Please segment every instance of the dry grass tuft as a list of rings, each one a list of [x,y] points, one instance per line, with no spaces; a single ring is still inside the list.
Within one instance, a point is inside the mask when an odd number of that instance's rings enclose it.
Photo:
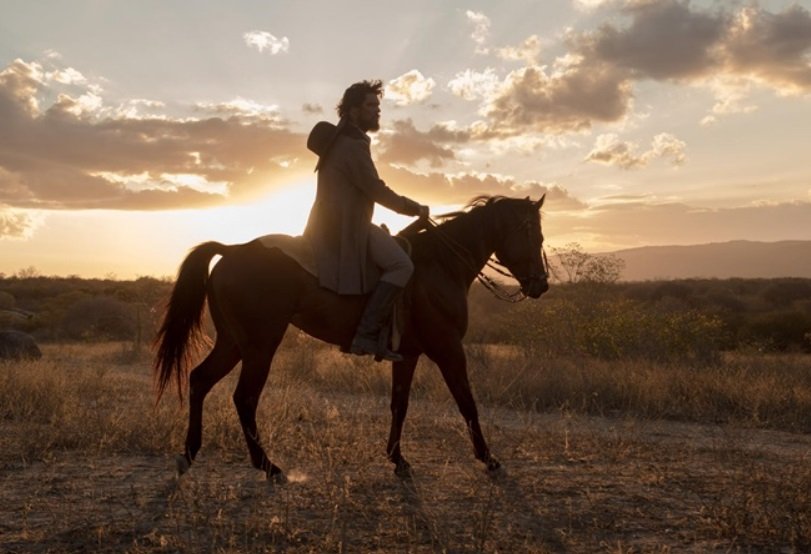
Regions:
[[[724,538],[738,543],[769,550],[778,545],[785,545],[796,553],[811,550],[811,462],[808,458],[805,464],[787,465],[775,476],[773,465],[753,462],[747,467],[743,466],[735,476],[739,486],[722,491],[701,510],[705,524]]]

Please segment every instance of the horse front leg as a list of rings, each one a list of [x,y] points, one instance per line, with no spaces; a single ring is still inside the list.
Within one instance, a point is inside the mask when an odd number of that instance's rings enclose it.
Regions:
[[[408,407],[411,386],[416,365],[418,360],[418,356],[410,356],[399,362],[393,362],[392,370],[391,413],[392,417],[390,433],[387,448],[387,457],[395,466],[395,474],[401,477],[407,477],[410,473],[410,465],[402,455],[400,444],[403,426]]]
[[[486,465],[487,471],[493,471],[500,468],[500,462],[491,455],[480,426],[477,407],[470,386],[467,373],[466,358],[460,337],[453,340],[443,341],[437,341],[436,346],[425,353],[437,364],[465,422],[473,446],[475,457]]]

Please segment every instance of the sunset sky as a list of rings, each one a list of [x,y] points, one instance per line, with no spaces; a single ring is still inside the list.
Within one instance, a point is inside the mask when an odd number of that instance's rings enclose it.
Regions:
[[[645,245],[690,244],[736,240],[811,239],[811,1],[612,0],[410,1],[232,1],[0,0],[0,272],[9,275],[31,266],[44,275],[113,276],[172,275],[188,249],[205,239],[239,243],[267,233],[301,233],[315,189],[314,156],[305,149],[306,133],[319,120],[336,120],[334,107],[347,85],[376,77],[386,82],[381,131],[374,136],[373,151],[382,178],[395,190],[442,212],[483,193],[534,197],[547,193],[543,225],[548,244],[560,247],[575,240],[593,252]],[[407,221],[378,206],[376,219],[400,227]]]

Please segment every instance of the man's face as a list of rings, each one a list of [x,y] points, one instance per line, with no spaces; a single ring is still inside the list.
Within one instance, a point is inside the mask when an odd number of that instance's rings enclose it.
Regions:
[[[351,108],[350,113],[353,117],[353,121],[359,128],[365,132],[370,131],[377,131],[380,127],[379,121],[380,115],[380,101],[377,95],[373,93],[368,93],[363,102],[359,107]]]

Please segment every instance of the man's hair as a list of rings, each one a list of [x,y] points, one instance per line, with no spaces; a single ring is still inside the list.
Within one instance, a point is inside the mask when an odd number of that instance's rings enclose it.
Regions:
[[[339,117],[346,117],[351,107],[360,107],[368,94],[375,94],[379,99],[383,94],[383,84],[381,80],[365,80],[353,84],[345,90],[342,99],[336,107]]]

